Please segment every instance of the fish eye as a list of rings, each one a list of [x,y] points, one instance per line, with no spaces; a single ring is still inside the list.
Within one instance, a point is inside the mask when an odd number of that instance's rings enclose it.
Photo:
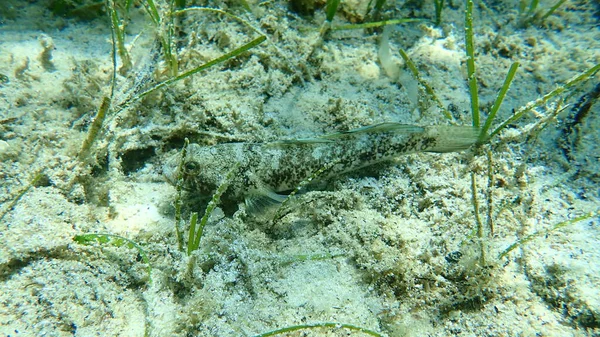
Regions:
[[[189,161],[184,164],[184,170],[187,171],[195,171],[199,169],[200,164],[194,161]]]

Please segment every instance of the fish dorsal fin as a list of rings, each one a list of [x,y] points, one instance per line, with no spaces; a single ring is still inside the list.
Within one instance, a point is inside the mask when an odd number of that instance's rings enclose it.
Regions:
[[[413,125],[403,124],[392,122],[386,122],[382,123],[366,126],[351,130],[332,134],[321,137],[324,139],[333,140],[353,135],[361,134],[374,133],[394,132],[407,134],[422,133],[425,129],[422,127]]]
[[[320,137],[282,140],[270,144],[277,146],[282,145],[293,145],[304,144],[306,145],[330,143],[348,137],[355,136],[361,134],[375,133],[394,132],[405,134],[423,133],[425,129],[419,126],[389,122],[382,123],[366,126],[346,131],[325,135]]]
[[[298,139],[291,139],[278,141],[272,144],[281,145],[288,145],[307,144],[315,144],[330,143],[333,141],[332,140],[321,138],[302,138]]]

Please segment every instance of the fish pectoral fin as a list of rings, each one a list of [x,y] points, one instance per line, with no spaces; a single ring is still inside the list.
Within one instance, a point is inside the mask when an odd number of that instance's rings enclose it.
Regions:
[[[262,213],[269,209],[280,206],[288,196],[286,195],[279,194],[265,187],[261,187],[256,189],[249,192],[245,199],[246,208],[248,212],[253,213]]]

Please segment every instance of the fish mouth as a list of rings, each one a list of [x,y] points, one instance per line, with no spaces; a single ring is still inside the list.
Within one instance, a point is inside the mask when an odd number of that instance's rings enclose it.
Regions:
[[[174,155],[173,157],[169,158],[162,168],[162,175],[169,184],[176,186],[178,182],[179,175],[179,166],[181,159],[181,155]]]

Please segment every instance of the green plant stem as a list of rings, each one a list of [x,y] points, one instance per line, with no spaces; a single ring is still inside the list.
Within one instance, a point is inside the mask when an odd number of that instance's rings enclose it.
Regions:
[[[484,234],[483,225],[479,213],[479,205],[477,197],[477,187],[475,173],[471,171],[471,181],[472,197],[472,201],[474,217],[476,222],[477,230],[477,236],[480,247],[480,265],[485,267],[485,255],[484,238]]]
[[[379,16],[379,14],[383,6],[386,2],[386,0],[377,0],[375,1],[375,5],[373,7],[372,4],[373,0],[370,0],[368,5],[367,8],[367,13],[371,13],[370,17],[375,17]]]
[[[195,240],[196,231],[196,227],[198,219],[198,213],[196,212],[192,212],[190,216],[190,220],[188,236],[188,255],[192,254],[193,248],[193,244],[190,246],[189,242],[194,242]],[[203,233],[203,225],[202,227],[199,231],[199,235],[200,237]]]
[[[442,16],[442,11],[444,3],[444,0],[434,0],[435,12],[435,25],[438,26],[441,24]]]
[[[178,71],[179,67],[177,56],[174,54],[172,46],[172,37],[173,35],[172,30],[172,26],[173,25],[169,24],[170,27],[167,30],[166,36],[161,36],[160,39],[164,50],[166,63],[168,67],[168,71],[170,76],[174,77],[178,75]]]
[[[493,211],[493,182],[494,178],[493,171],[493,160],[492,151],[488,149],[486,152],[487,157],[488,171],[488,184],[486,193],[487,199],[487,223],[490,237],[494,237],[494,225],[492,213]]]
[[[246,20],[240,17],[220,9],[207,7],[191,7],[179,10],[173,14],[178,15],[185,13],[197,11],[211,12],[219,14],[224,15],[239,22],[248,27],[253,31],[259,35],[264,35],[259,29],[255,27]]]
[[[329,328],[346,329],[361,332],[371,336],[384,337],[384,335],[373,330],[365,328],[350,324],[339,323],[331,322],[325,322],[321,323],[316,323],[296,325],[274,330],[256,335],[253,337],[266,337],[273,336],[289,332],[307,329],[324,328]]]
[[[173,83],[197,73],[215,65],[237,56],[246,51],[258,45],[266,40],[266,36],[261,36],[232,51],[210,61],[204,64],[179,75],[173,78],[164,81],[158,84],[153,88],[148,91],[139,95],[142,97],[153,91]]]
[[[214,59],[202,65],[159,83],[147,90],[134,97],[130,100],[124,103],[120,108],[120,111],[132,103],[141,99],[151,93],[157,90],[204,70],[215,65],[237,56],[246,51],[258,45],[266,40],[266,36],[261,36],[238,48],[232,51]]]
[[[379,27],[389,25],[393,25],[412,22],[422,22],[428,20],[416,18],[404,18],[402,19],[396,19],[386,20],[374,22],[370,22],[359,24],[339,25],[330,27],[330,30],[334,31],[341,30],[363,29]]]
[[[467,61],[467,67],[468,81],[470,93],[472,124],[474,127],[479,128],[480,124],[480,118],[479,105],[477,81],[476,75],[474,50],[473,33],[472,13],[473,9],[473,0],[466,0],[465,29],[465,42]]]
[[[521,107],[508,119],[499,126],[490,134],[488,138],[492,138],[506,127],[521,118],[526,113],[537,107],[541,106],[554,97],[564,92],[575,85],[588,79],[600,70],[600,63],[584,72],[577,75],[547,94],[534,101],[532,101]]]
[[[478,141],[479,144],[486,142],[489,138],[487,137],[487,133],[502,103],[509,89],[513,79],[519,66],[519,62],[514,62],[511,66],[506,77],[504,82],[500,90],[488,116],[480,133]]]
[[[183,201],[182,203],[183,183],[183,168],[187,154],[187,149],[189,145],[189,139],[185,138],[183,147],[182,147],[180,160],[178,164],[177,172],[176,185],[175,212],[175,223],[176,237],[179,251],[183,251],[183,237],[181,227],[181,212]]]
[[[327,0],[326,5],[326,20],[321,26],[319,35],[321,39],[328,33],[331,28],[331,22],[332,22],[336,12],[341,0]]]
[[[284,257],[279,261],[281,265],[288,265],[294,263],[302,262],[307,261],[317,261],[331,259],[338,257],[343,257],[347,255],[343,253],[317,253],[315,254],[303,254],[287,256]]]
[[[126,73],[132,66],[130,55],[125,46],[124,37],[125,36],[124,27],[120,27],[120,22],[116,8],[113,0],[108,0],[107,3],[108,10],[111,22],[111,29],[114,34],[114,37],[116,37],[117,49],[122,62],[122,66],[120,70],[122,73]]]
[[[208,205],[197,229],[196,228],[197,214],[195,221],[194,219],[193,213],[190,222],[191,227],[193,227],[194,231],[190,230],[190,234],[188,238],[188,248],[187,253],[190,255],[199,248],[205,225],[206,225],[211,214],[218,204],[222,195],[227,189],[232,179],[234,174],[238,171],[240,164],[238,163],[228,171],[223,180],[214,193]]]
[[[0,222],[4,217],[19,201],[32,187],[36,185],[39,180],[44,176],[42,171],[41,171],[34,175],[34,177],[25,188],[22,189],[9,203],[5,205],[5,209],[0,212]]]
[[[566,0],[560,0],[547,10],[543,15],[541,10],[537,11],[536,10],[538,6],[538,0],[532,0],[530,4],[529,9],[525,14],[522,13],[525,6],[521,5],[521,17],[518,23],[519,28],[524,28],[533,23],[540,24],[557,10],[562,4],[566,2]]]
[[[530,3],[528,11],[527,16],[533,16],[536,10],[539,3],[539,0],[532,0]]]
[[[297,193],[309,184],[315,179],[330,169],[339,162],[334,160],[319,169],[312,174],[307,178],[300,182],[296,188],[285,198],[277,210],[273,218],[273,222],[280,220],[285,214],[282,213],[284,209],[287,205],[294,197]]]
[[[342,0],[327,0],[326,7],[326,18],[327,22],[332,22],[338,7],[341,1]]]
[[[504,257],[512,251],[517,248],[524,245],[530,241],[538,237],[546,236],[552,232],[559,229],[576,223],[582,221],[589,219],[596,216],[600,216],[600,210],[596,210],[598,211],[588,213],[578,217],[558,223],[549,229],[538,231],[532,234],[528,235],[512,244],[499,254],[499,259]]]
[[[546,19],[556,11],[566,0],[559,0],[556,4],[551,7],[545,14],[541,16],[539,20],[542,21],[543,21]]]
[[[110,106],[110,99],[104,96],[100,107],[95,118],[89,128],[87,137],[84,141],[82,145],[81,149],[78,155],[79,162],[85,162],[88,157],[90,153],[91,148],[97,137],[99,133],[106,116],[108,110]]]
[[[144,6],[152,20],[155,25],[157,26],[160,24],[161,20],[158,10],[153,0],[143,0]]]
[[[111,37],[112,45],[111,52],[112,66],[112,70],[110,88],[110,100],[112,101],[114,95],[116,83],[117,69],[117,62],[118,64],[117,57],[118,52],[117,49],[117,40],[115,28],[112,24],[112,19],[110,13],[110,9],[108,12],[109,19],[111,20]],[[106,5],[108,8],[108,0]]]
[[[444,117],[451,121],[453,121],[452,115],[444,106],[435,93],[434,89],[425,81],[422,79],[416,66],[404,50],[400,49],[399,52],[413,76],[417,81],[425,90],[430,97],[437,105],[440,110],[441,110]]]
[[[116,247],[120,247],[126,244],[128,248],[135,248],[138,252],[141,257],[142,261],[148,265],[147,269],[151,283],[151,275],[152,267],[150,261],[146,252],[135,242],[127,238],[118,235],[103,233],[89,233],[87,234],[77,235],[73,237],[73,241],[84,245],[88,245],[95,241],[101,244],[109,243]]]

